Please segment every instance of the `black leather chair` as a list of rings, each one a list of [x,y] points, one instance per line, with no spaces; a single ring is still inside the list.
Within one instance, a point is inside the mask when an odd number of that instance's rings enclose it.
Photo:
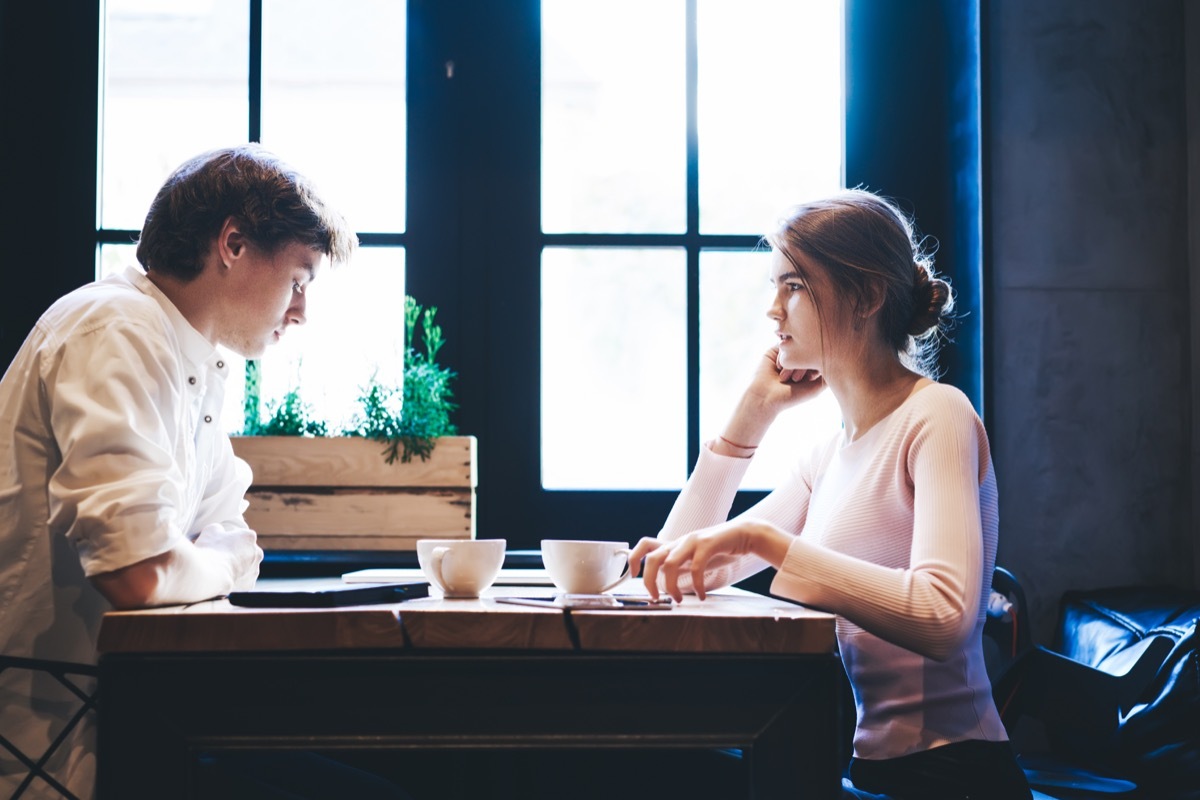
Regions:
[[[1071,658],[1109,671],[1120,670],[1152,639],[1168,641],[1173,645],[1153,678],[1132,707],[1123,714],[1114,737],[1114,746],[1105,759],[1137,781],[1143,796],[1157,800],[1200,800],[1200,638],[1197,634],[1197,623],[1200,618],[1200,591],[1170,586],[1137,586],[1066,592],[1062,601],[1056,650]]]
[[[994,699],[1032,787],[1054,798],[1098,797],[1141,797],[1131,775],[1111,772],[1120,721],[1142,698],[1174,644],[1168,637],[1149,635],[1102,669],[1032,642],[1028,610],[1023,590],[1015,576],[1003,567],[996,567],[985,630]],[[1033,719],[1038,727],[1023,725]]]
[[[23,752],[0,731],[0,746],[13,755],[29,772],[11,796],[11,800],[16,800],[24,795],[38,778],[67,800],[77,800],[76,796],[47,771],[46,767],[52,756],[84,717],[93,711],[97,702],[97,691],[88,691],[80,685],[79,677],[95,677],[99,670],[93,665],[0,655],[0,673],[10,668],[45,673],[56,680],[80,700],[81,705],[42,754],[35,756]]]

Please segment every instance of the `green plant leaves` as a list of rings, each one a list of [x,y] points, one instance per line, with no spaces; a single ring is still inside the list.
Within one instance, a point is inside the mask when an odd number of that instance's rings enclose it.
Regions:
[[[436,437],[457,434],[457,429],[451,420],[451,413],[456,409],[451,384],[457,373],[438,364],[435,357],[445,343],[441,328],[435,321],[436,307],[424,309],[411,297],[405,296],[406,346],[402,387],[381,384],[374,375],[362,389],[358,399],[359,408],[352,424],[341,431],[341,435],[360,436],[382,442],[387,463],[410,462],[415,455],[425,461],[434,449]],[[268,404],[269,418],[266,423],[259,422],[258,376],[257,362],[248,362],[246,377],[246,423],[244,435],[329,436],[325,422],[314,418],[311,407],[302,401],[297,389],[291,389],[279,404]],[[417,343],[418,328],[420,333],[420,350]]]
[[[327,423],[315,417],[311,406],[301,400],[297,389],[291,389],[280,402],[267,404],[268,420],[264,423],[248,419],[243,435],[273,436],[328,436]]]

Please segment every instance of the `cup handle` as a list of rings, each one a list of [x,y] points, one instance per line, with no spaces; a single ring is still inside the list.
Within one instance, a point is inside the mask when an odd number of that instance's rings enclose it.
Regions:
[[[431,571],[435,582],[441,590],[445,593],[447,592],[446,583],[442,575],[442,562],[445,556],[449,551],[448,547],[442,546],[434,548],[431,554]]]
[[[615,580],[600,590],[600,593],[606,592],[612,589],[624,581],[629,576],[630,568],[629,557],[632,551],[630,549],[622,548],[614,551],[614,554],[620,554],[625,556],[626,562],[623,570],[620,576]]]

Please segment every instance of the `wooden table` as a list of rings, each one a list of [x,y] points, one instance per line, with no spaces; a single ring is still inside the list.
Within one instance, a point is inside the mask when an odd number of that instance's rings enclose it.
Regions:
[[[494,587],[480,600],[450,600],[433,597],[394,604],[320,610],[239,608],[220,600],[179,607],[106,614],[101,627],[100,789],[102,798],[197,797],[197,758],[206,752],[314,750],[332,753],[456,754],[519,753],[740,752],[745,798],[839,798],[841,666],[836,658],[833,616],[735,589],[722,590],[702,603],[691,596],[670,611],[564,611],[498,603],[497,595],[548,596],[545,587]]]

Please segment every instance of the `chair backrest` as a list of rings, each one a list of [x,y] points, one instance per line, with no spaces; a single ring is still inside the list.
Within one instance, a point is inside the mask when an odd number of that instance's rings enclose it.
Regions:
[[[94,665],[0,655],[0,672],[10,669],[25,670],[48,675],[64,687],[80,701],[80,706],[66,722],[56,736],[41,754],[26,754],[0,730],[0,746],[14,756],[27,769],[27,774],[11,795],[9,800],[16,800],[24,795],[39,779],[67,800],[76,800],[76,796],[47,770],[47,765],[54,754],[85,716],[95,710],[98,691],[85,689],[79,678],[93,678],[98,675],[98,668]],[[35,792],[37,796],[45,796],[44,791]]]
[[[995,567],[993,575],[990,597],[984,628],[984,650],[989,676],[994,685],[1004,672],[1011,668],[1018,658],[1032,646],[1028,607],[1024,593],[1016,577],[1004,567]]]

